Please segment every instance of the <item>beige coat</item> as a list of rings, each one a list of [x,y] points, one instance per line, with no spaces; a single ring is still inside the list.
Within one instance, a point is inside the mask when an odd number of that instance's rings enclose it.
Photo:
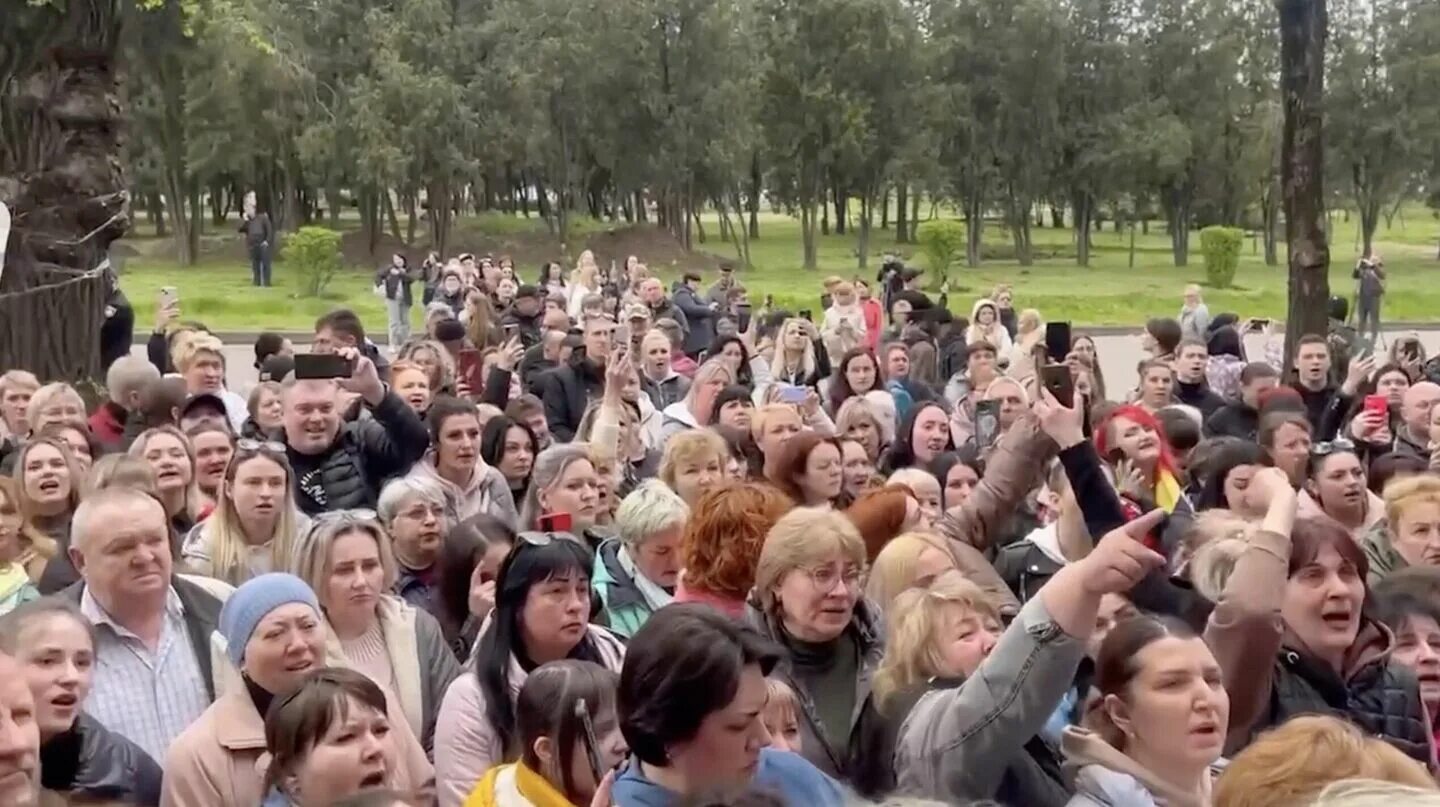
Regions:
[[[243,686],[230,688],[170,745],[164,764],[165,773],[161,801],[161,807],[254,807],[261,803],[265,768],[268,764],[263,719]],[[433,777],[433,771],[396,698],[387,694],[388,717],[397,746],[397,760],[392,787],[404,791],[426,786]]]

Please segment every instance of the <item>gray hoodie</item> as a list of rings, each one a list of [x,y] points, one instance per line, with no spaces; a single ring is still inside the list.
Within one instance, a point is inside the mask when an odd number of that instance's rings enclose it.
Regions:
[[[1062,739],[1062,749],[1066,758],[1066,769],[1075,771],[1075,794],[1066,807],[1208,807],[1211,803],[1211,786],[1214,778],[1224,766],[1223,758],[1212,764],[1210,774],[1201,784],[1201,793],[1185,792],[1169,784],[1091,731],[1077,727],[1068,727]]]

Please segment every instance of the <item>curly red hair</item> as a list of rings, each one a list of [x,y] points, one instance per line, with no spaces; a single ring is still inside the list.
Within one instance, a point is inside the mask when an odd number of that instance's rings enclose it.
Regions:
[[[682,537],[682,553],[685,587],[737,599],[747,596],[754,583],[756,568],[767,533],[782,516],[794,507],[794,503],[772,485],[758,482],[743,482],[711,488],[703,494],[692,509]]]
[[[863,492],[855,502],[843,513],[855,525],[866,545],[868,562],[873,562],[884,546],[900,534],[904,527],[908,511],[908,501],[914,497],[913,489],[905,485],[888,484],[883,487]]]

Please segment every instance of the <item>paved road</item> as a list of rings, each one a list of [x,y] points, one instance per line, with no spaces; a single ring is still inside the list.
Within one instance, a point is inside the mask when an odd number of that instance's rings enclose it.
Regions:
[[[1136,366],[1143,357],[1139,335],[1100,335],[1095,337],[1105,376],[1113,389],[1119,390],[1128,389],[1133,382]],[[231,389],[245,396],[257,381],[257,374],[253,365],[254,357],[252,344],[227,344],[225,348],[228,370],[228,379]],[[1433,330],[1398,331],[1385,334],[1385,344],[1398,333],[1417,333],[1430,356],[1440,353],[1440,330]],[[1263,341],[1257,336],[1247,337],[1247,351],[1254,356],[1263,356]],[[136,341],[135,353],[144,356],[144,341]],[[307,346],[296,343],[297,350],[306,351]]]

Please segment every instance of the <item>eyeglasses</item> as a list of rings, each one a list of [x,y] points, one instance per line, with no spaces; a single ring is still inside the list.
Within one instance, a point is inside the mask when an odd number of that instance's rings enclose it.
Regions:
[[[242,438],[236,441],[236,449],[241,451],[254,452],[263,452],[273,454],[283,455],[287,452],[285,446],[281,443],[269,440],[263,441],[257,440],[250,438]]]
[[[836,582],[843,580],[846,588],[851,591],[857,591],[864,586],[865,572],[861,569],[853,567],[847,568],[842,571],[831,565],[826,566],[815,567],[804,570],[819,591],[826,592],[833,590]]]
[[[1355,453],[1356,448],[1355,444],[1348,439],[1342,438],[1338,438],[1334,440],[1321,442],[1312,445],[1310,452],[1313,457],[1326,457],[1336,453],[1343,452]]]

